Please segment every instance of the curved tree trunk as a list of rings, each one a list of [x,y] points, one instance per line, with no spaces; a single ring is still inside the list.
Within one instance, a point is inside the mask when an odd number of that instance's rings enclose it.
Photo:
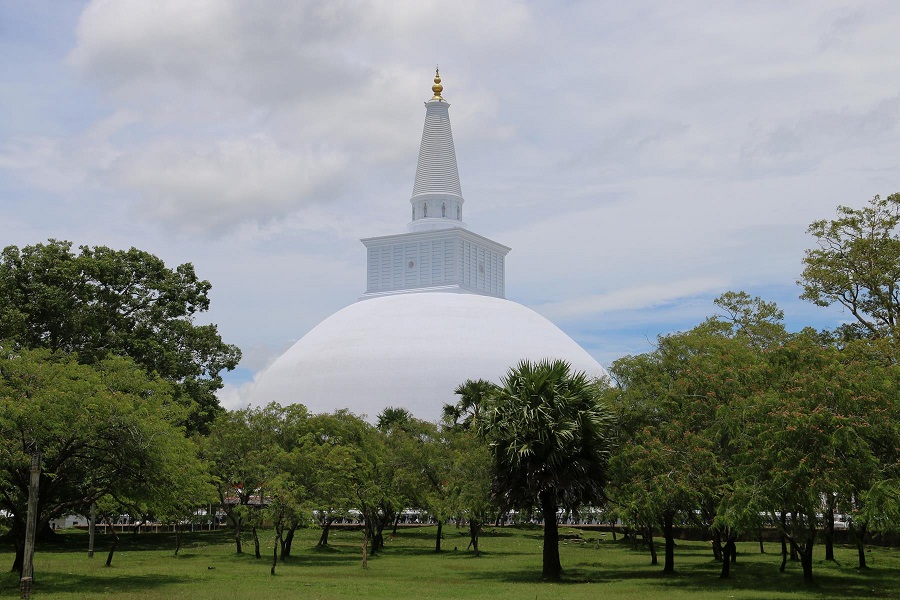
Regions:
[[[478,544],[479,542],[479,537],[481,529],[481,522],[476,519],[469,519],[470,538],[470,542],[469,546],[473,549],[475,555],[478,556],[480,553]]]
[[[655,546],[653,534],[653,527],[649,525],[644,528],[642,535],[651,555],[651,566],[655,566],[658,565],[658,558]],[[632,535],[633,540],[637,540],[636,531]]]
[[[281,553],[280,560],[283,562],[287,558],[291,556],[292,547],[292,543],[294,538],[297,527],[294,526],[289,527],[285,536],[281,544]]]
[[[252,526],[252,534],[254,543],[255,553],[255,558],[260,559],[261,557],[260,547],[260,543],[258,535],[257,527],[254,523]]]
[[[242,529],[242,519],[236,516],[235,515],[233,509],[231,510],[226,510],[226,518],[231,521],[234,528],[234,538],[236,550],[236,554],[242,554],[242,543],[241,539]],[[223,500],[223,506],[227,506],[226,505]]]
[[[552,491],[545,491],[540,494],[541,507],[544,524],[543,547],[543,560],[542,579],[555,581],[560,579],[562,571],[559,555],[558,538],[557,509],[556,501]]]
[[[319,541],[317,545],[320,547],[324,547],[328,545],[328,541],[330,530],[332,524],[335,519],[334,517],[329,516],[325,521],[322,527],[322,532]]]
[[[113,524],[110,519],[108,521],[111,530],[114,537],[113,542],[109,551],[105,565],[106,567],[110,567],[111,565],[115,550],[119,544],[120,540],[118,533],[117,533]]]
[[[723,551],[721,537],[721,532],[717,527],[713,531],[712,541],[712,545],[714,560],[719,561],[723,561]]]
[[[24,567],[24,539],[15,538],[15,552],[14,561],[10,572],[15,572],[21,574]]]

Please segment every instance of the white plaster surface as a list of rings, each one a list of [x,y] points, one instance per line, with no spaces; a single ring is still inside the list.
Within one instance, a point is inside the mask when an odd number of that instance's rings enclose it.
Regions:
[[[530,309],[509,300],[473,294],[427,292],[386,296],[357,302],[331,315],[308,333],[259,376],[252,397],[252,405],[262,405],[274,400],[282,404],[302,403],[313,412],[330,412],[342,407],[373,420],[386,406],[404,407],[420,419],[438,420],[444,404],[457,401],[452,391],[467,379],[483,378],[499,383],[502,376],[522,359],[560,358],[592,377],[605,376],[605,371],[590,355],[551,322]]]

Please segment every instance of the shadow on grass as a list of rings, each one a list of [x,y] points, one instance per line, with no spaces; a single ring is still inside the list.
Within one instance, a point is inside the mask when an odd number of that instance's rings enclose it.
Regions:
[[[119,535],[120,542],[116,552],[125,551],[171,551],[174,556],[176,544],[176,535],[170,532],[162,533],[143,533],[135,534],[128,532]],[[86,533],[64,531],[37,542],[36,551],[48,553],[68,553],[82,551],[87,552],[88,544],[88,537]],[[181,533],[181,549],[233,543],[233,533],[221,531],[207,532]],[[95,555],[107,552],[114,540],[114,535],[98,533],[95,537]],[[11,542],[8,547],[13,551],[13,546]]]
[[[810,586],[804,583],[799,565],[790,566],[785,573],[779,573],[777,560],[771,563],[740,563],[733,565],[730,579],[719,579],[721,564],[711,559],[707,562],[678,565],[676,555],[676,574],[664,574],[661,566],[609,565],[599,562],[580,561],[572,565],[563,565],[563,579],[555,583],[566,585],[591,583],[640,582],[647,587],[648,596],[666,592],[697,593],[721,592],[723,596],[750,591],[763,596],[792,593],[807,597],[828,598],[897,598],[896,575],[891,569],[872,570],[861,572],[852,567],[846,567],[822,561],[814,566],[814,582]],[[542,582],[540,567],[528,569],[479,571],[469,573],[468,577],[490,583],[517,583],[530,584]]]
[[[168,574],[164,578],[156,574],[136,575],[127,575],[117,574],[110,578],[84,575],[55,573],[51,572],[40,575],[34,585],[35,596],[55,594],[72,594],[74,590],[80,590],[86,595],[103,594],[115,597],[121,594],[157,590],[172,586],[177,586],[190,582],[191,578]]]

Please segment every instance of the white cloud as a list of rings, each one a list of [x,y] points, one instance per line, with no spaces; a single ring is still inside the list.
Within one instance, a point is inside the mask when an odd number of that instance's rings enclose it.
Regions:
[[[716,294],[728,286],[728,281],[717,278],[694,279],[655,283],[624,289],[618,289],[608,293],[537,305],[534,309],[552,320],[567,321],[590,318],[616,311],[637,311],[669,304],[677,300],[702,294]]]
[[[51,235],[84,243],[142,247],[176,263],[191,261],[215,284],[212,314],[225,337],[247,349],[246,368],[257,372],[274,353],[333,311],[355,300],[364,288],[365,253],[355,238],[403,231],[433,64],[440,63],[455,135],[468,223],[474,231],[513,247],[507,265],[508,296],[556,317],[597,356],[607,357],[708,314],[710,298],[728,289],[771,289],[793,301],[809,221],[831,216],[837,204],[858,205],[875,194],[893,193],[900,178],[900,84],[895,32],[900,28],[900,6],[883,0],[853,4],[815,0],[775,4],[683,2],[498,2],[411,0],[348,2],[205,0],[90,1],[78,20],[31,18],[33,39],[14,56],[16,79],[0,75],[0,109],[28,117],[7,120],[0,143],[0,203],[5,241],[33,243]],[[37,0],[4,10],[53,12]]]
[[[237,139],[204,140],[185,142],[173,139],[159,142],[122,156],[112,165],[111,176],[119,183],[140,192],[142,196],[141,212],[157,220],[182,229],[200,231],[231,225],[260,214],[275,217],[294,211],[312,201],[334,197],[340,188],[340,179],[346,166],[347,158],[337,151],[314,152],[310,150],[300,153],[282,147],[264,133]]]
[[[254,381],[241,384],[234,384],[226,383],[221,389],[215,392],[221,406],[228,410],[237,410],[245,408],[249,406],[249,402],[244,398],[249,398],[255,385]]]

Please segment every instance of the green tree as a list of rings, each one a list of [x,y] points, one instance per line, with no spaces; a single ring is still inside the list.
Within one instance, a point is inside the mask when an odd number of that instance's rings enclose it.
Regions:
[[[112,355],[126,355],[149,373],[154,373],[174,384],[172,394],[189,409],[184,418],[188,430],[204,432],[220,409],[215,392],[222,387],[221,371],[235,368],[240,359],[239,348],[223,343],[215,325],[198,325],[193,322],[196,315],[209,309],[210,282],[199,279],[189,262],[170,270],[158,257],[134,248],[124,251],[98,246],[82,246],[74,253],[70,242],[50,240],[45,244],[19,247],[7,246],[0,255],[0,338],[24,348],[46,348],[75,354],[81,363],[92,364]]]
[[[726,500],[732,506],[743,507],[747,512],[768,514],[770,522],[777,525],[800,558],[805,582],[813,581],[813,550],[826,505],[825,498],[853,493],[854,479],[861,473],[871,473],[878,469],[878,460],[871,446],[873,421],[884,418],[884,395],[876,390],[884,383],[872,378],[872,365],[848,360],[837,348],[822,344],[818,336],[806,332],[797,335],[780,347],[768,352],[765,373],[769,386],[732,404],[730,421],[736,434],[738,472],[732,493]]]
[[[442,419],[447,426],[457,428],[470,429],[478,422],[483,404],[497,388],[495,384],[484,379],[474,380],[469,379],[457,387],[453,392],[461,398],[455,405],[447,404],[443,406]]]
[[[174,424],[183,420],[185,408],[173,401],[170,383],[148,375],[127,358],[111,357],[90,365],[79,364],[71,354],[46,350],[13,349],[9,344],[0,344],[0,507],[9,513],[17,546],[15,570],[21,567],[28,488],[29,461],[33,452],[41,453],[41,472],[38,509],[38,530],[45,528],[50,519],[75,510],[86,510],[91,503],[106,495],[134,504],[142,503],[162,510],[173,507],[201,489],[206,476],[192,442],[184,437],[184,430]]]
[[[803,287],[802,298],[824,307],[838,302],[852,314],[856,322],[843,328],[850,337],[887,337],[896,340],[900,317],[900,194],[893,194],[885,198],[876,195],[867,206],[860,209],[843,206],[837,207],[837,218],[833,220],[819,220],[812,223],[807,231],[816,238],[818,248],[807,250],[803,261],[805,268],[798,283]]]
[[[846,418],[842,422],[842,429],[851,428],[860,447],[859,453],[870,456],[868,460],[855,460],[842,486],[827,496],[834,499],[827,508],[837,507],[850,516],[849,525],[856,540],[860,570],[867,568],[864,542],[868,532],[892,532],[900,528],[900,402],[896,401],[900,379],[900,368],[893,358],[889,340],[853,340],[842,347],[839,355],[843,369],[853,380],[853,392],[843,407]],[[826,532],[834,527],[833,514],[826,510]]]
[[[617,417],[619,443],[610,464],[611,474],[610,496],[621,517],[644,536],[651,550],[652,564],[656,564],[652,536],[653,526],[661,527],[665,541],[665,573],[674,573],[674,524],[681,522],[702,526],[712,536],[714,554],[727,572],[736,526],[745,521],[725,523],[718,515],[720,499],[734,481],[733,431],[729,428],[728,407],[738,399],[755,392],[765,381],[762,375],[763,352],[778,345],[787,335],[781,322],[781,311],[774,305],[740,292],[728,292],[715,300],[725,314],[710,318],[689,331],[660,337],[653,352],[617,359],[610,370],[618,385],[608,390],[609,401]],[[724,558],[721,544],[723,533],[727,541]]]
[[[599,403],[596,386],[581,372],[573,373],[566,362],[545,360],[537,363],[523,361],[509,371],[482,411],[482,432],[489,441],[493,465],[493,494],[502,505],[527,510],[539,505],[544,522],[542,577],[547,580],[559,580],[562,571],[559,559],[557,509],[575,510],[584,504],[597,504],[603,502],[611,440],[610,436],[612,417],[607,408]]]
[[[327,546],[331,525],[336,519],[350,515],[352,510],[357,508],[356,491],[357,474],[359,469],[358,450],[353,442],[361,435],[359,431],[369,426],[345,410],[341,410],[333,414],[321,414],[311,415],[308,422],[310,459],[315,466],[316,476],[313,481],[311,493],[322,532],[318,544],[319,548]]]
[[[471,429],[449,428],[444,430],[444,442],[442,456],[446,469],[441,473],[444,477],[441,500],[445,507],[443,514],[448,517],[452,514],[468,521],[470,539],[469,545],[477,556],[480,552],[479,542],[481,531],[490,518],[499,514],[491,495],[492,469],[491,455],[486,441]]]
[[[260,559],[259,542],[257,528],[262,519],[262,496],[265,492],[265,486],[275,474],[272,458],[278,448],[275,437],[278,431],[274,405],[264,408],[248,408],[236,411],[228,411],[219,415],[213,424],[208,438],[203,440],[203,456],[207,462],[221,507],[233,528],[236,553],[242,555],[242,534],[245,526],[249,526],[253,534],[256,557]]]

